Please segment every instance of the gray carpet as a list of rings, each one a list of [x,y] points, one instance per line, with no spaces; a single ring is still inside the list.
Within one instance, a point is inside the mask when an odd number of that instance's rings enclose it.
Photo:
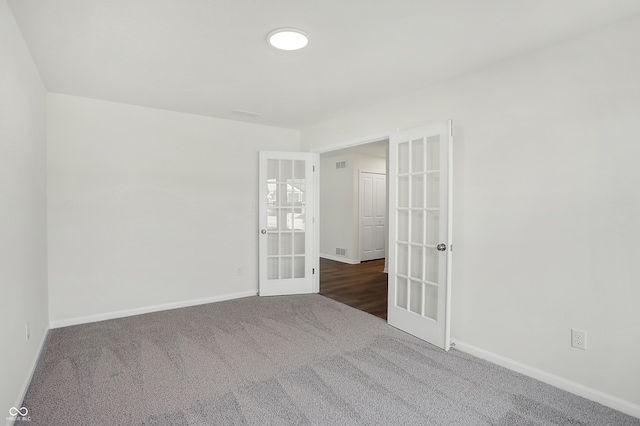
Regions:
[[[23,404],[29,411],[33,425],[283,425],[296,424],[345,425],[640,425],[640,420],[452,349],[448,354],[387,325],[385,321],[319,295],[247,298],[51,330]]]

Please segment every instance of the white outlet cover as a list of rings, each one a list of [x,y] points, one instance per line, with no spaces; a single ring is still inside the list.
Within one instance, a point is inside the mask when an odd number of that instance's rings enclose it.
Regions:
[[[584,350],[588,349],[586,347],[587,342],[586,341],[587,338],[586,331],[575,329],[571,329],[571,346],[578,349]]]

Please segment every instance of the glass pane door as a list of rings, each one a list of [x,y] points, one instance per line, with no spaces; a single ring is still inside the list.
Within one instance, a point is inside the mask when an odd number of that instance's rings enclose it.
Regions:
[[[437,300],[440,277],[440,257],[436,250],[442,235],[446,235],[446,228],[441,230],[440,211],[440,163],[439,150],[441,141],[439,134],[400,142],[397,147],[399,154],[397,158],[397,190],[398,204],[396,208],[397,216],[397,251],[396,263],[398,280],[396,292],[396,306],[426,318],[437,320],[438,308]]]
[[[308,209],[313,202],[313,155],[308,153],[260,152],[261,175],[260,200],[260,295],[308,293],[311,289],[313,265],[311,238],[313,232],[312,219],[313,209]]]
[[[448,302],[450,275],[446,267],[450,261],[450,166],[450,150],[451,142],[450,123],[443,124],[405,131],[392,136],[390,143],[390,255],[389,298],[388,316],[390,324],[443,348],[448,349]]]
[[[304,160],[267,159],[268,174],[267,181],[267,233],[268,249],[267,276],[269,280],[284,278],[305,278],[305,252],[306,208],[306,173]]]

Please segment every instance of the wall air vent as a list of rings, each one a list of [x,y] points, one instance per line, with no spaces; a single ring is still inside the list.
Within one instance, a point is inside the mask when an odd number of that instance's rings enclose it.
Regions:
[[[336,248],[336,255],[342,257],[346,257],[347,253],[347,249],[343,248]]]
[[[346,160],[341,161],[337,162],[336,163],[336,169],[342,169],[346,168]]]

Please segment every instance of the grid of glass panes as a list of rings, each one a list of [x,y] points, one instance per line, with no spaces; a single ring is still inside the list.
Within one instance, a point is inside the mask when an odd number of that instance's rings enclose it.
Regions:
[[[440,218],[440,139],[438,135],[427,138],[420,138],[398,144],[397,206],[396,274],[396,306],[422,316],[436,320],[438,312],[439,252],[435,248],[439,244]]]
[[[269,159],[267,163],[267,196],[268,200],[267,215],[267,279],[279,279],[305,278],[305,238],[306,216],[305,198],[306,194],[305,160],[289,160]]]

